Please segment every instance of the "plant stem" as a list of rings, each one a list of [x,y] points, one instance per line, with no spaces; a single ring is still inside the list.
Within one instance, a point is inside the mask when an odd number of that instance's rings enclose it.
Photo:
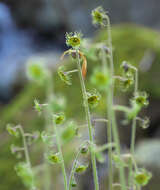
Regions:
[[[19,128],[22,136],[24,149],[25,157],[26,161],[30,168],[31,168],[31,164],[29,154],[28,148],[26,140],[24,131],[22,127],[20,125]]]
[[[125,106],[121,105],[117,105],[112,108],[117,111],[129,112],[129,108]]]
[[[107,106],[108,125],[107,128],[107,137],[108,143],[112,143],[112,127],[111,114],[109,106],[109,101],[110,101],[108,93],[108,88],[107,86],[105,90],[107,98],[106,100]],[[109,189],[111,190],[113,189],[112,184],[113,186],[113,173],[112,158],[112,147],[109,147],[108,152],[109,164],[108,162],[109,174]],[[106,55],[104,50],[102,48],[102,60],[103,68],[104,72],[106,72],[108,68],[107,67]]]
[[[88,125],[89,137],[91,144],[90,149],[91,155],[91,159],[93,171],[93,176],[94,180],[95,190],[99,190],[99,185],[97,172],[96,163],[96,159],[94,151],[92,149],[92,145],[94,144],[93,131],[91,122],[91,118],[88,102],[87,98],[87,94],[85,85],[82,73],[80,62],[79,52],[80,51],[76,50],[77,64],[77,65],[79,76],[81,87],[83,98],[83,100],[85,111],[87,123]]]
[[[45,158],[44,163],[44,187],[42,187],[46,190],[50,190],[51,188],[51,175],[50,166]],[[48,73],[48,76],[46,80],[46,103],[49,104],[51,97],[53,93],[52,80],[51,73]],[[48,105],[45,110],[44,116],[45,118],[45,129],[47,132],[51,132],[51,125],[49,117],[50,111],[48,109]],[[49,151],[48,145],[45,144],[44,148],[46,153],[47,152]]]
[[[111,81],[110,88],[109,86],[108,93],[108,98],[107,96],[108,104],[108,115],[111,119],[112,130],[113,132],[113,136],[116,146],[116,151],[119,158],[120,158],[121,155],[120,150],[120,144],[118,132],[115,116],[115,114],[113,108],[113,104],[114,86],[114,78],[113,80],[114,75],[114,71],[113,56],[112,44],[111,27],[110,20],[108,16],[107,17],[107,28],[108,38],[108,42],[110,53],[109,57],[110,63]],[[119,169],[120,175],[120,181],[122,186],[122,190],[126,190],[127,189],[126,186],[125,177],[124,168],[121,164]]]
[[[77,153],[74,161],[72,167],[69,179],[69,186],[68,190],[71,190],[72,188],[72,179],[73,179],[76,167],[78,158],[81,152],[81,147],[82,147],[89,141],[85,141],[80,147]]]
[[[19,125],[19,129],[21,133],[23,141],[24,151],[26,161],[30,169],[31,169],[31,161],[30,160],[28,148],[26,140],[24,131],[21,125],[20,127]],[[29,189],[31,190],[34,188],[32,187]],[[33,183],[32,185],[34,186]]]
[[[63,156],[62,152],[60,139],[56,124],[54,122],[54,131],[56,136],[56,140],[58,151],[60,154],[61,164],[60,162],[61,166],[62,172],[64,180],[64,189],[67,190],[68,189],[67,178],[65,167]]]
[[[131,139],[130,151],[134,159],[135,140],[136,134],[136,118],[137,120],[136,116],[133,120],[132,124]],[[133,68],[135,71],[135,82],[134,95],[137,93],[138,89],[138,72],[136,68],[134,66]],[[132,173],[133,173],[132,171],[133,167],[133,163],[131,162],[130,161],[129,170],[129,186],[132,185]]]

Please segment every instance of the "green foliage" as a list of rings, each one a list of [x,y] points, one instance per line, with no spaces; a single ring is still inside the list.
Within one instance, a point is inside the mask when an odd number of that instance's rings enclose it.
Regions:
[[[34,188],[34,177],[33,173],[31,169],[27,163],[19,162],[21,163],[16,164],[15,169],[15,170],[17,174],[22,180],[25,186],[29,188]]]

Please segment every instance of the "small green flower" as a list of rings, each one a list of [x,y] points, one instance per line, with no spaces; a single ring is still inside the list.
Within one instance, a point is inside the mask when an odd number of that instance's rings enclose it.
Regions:
[[[122,89],[125,91],[129,89],[133,84],[134,83],[134,79],[132,75],[129,74],[128,73],[122,82],[121,80],[122,84]]]
[[[150,119],[147,117],[143,118],[145,119],[140,119],[139,121],[140,125],[143,129],[147,129],[149,127],[150,123]]]
[[[48,152],[50,153],[45,154],[45,158],[47,159],[49,163],[53,164],[57,164],[61,162],[61,159],[59,151],[58,153]]]
[[[22,180],[25,186],[29,188],[35,187],[34,186],[34,176],[32,171],[30,167],[27,163],[21,162],[19,163],[15,166],[15,170],[17,174]]]
[[[12,127],[9,123],[7,126],[7,130],[10,135],[17,137],[19,137],[19,129],[16,127]]]
[[[32,61],[32,60],[28,62],[27,65],[27,73],[29,78],[34,81],[39,83],[43,83],[46,78],[48,73],[47,72],[46,68],[45,68],[43,63],[40,61],[36,62],[38,61]]]
[[[82,34],[77,32],[73,32],[75,33],[72,32],[70,33],[66,33],[66,42],[67,46],[71,46],[73,48],[78,48],[81,44],[82,38]]]
[[[126,74],[129,70],[130,68],[130,67],[128,63],[126,62],[128,61],[123,61],[121,65],[121,66],[123,69]]]
[[[88,103],[91,107],[95,107],[99,104],[101,97],[99,93],[95,90],[94,91],[90,93],[91,92],[87,92],[87,97]]]
[[[88,165],[80,165],[76,167],[75,172],[77,173],[81,173],[85,172],[88,167]]]
[[[38,100],[35,99],[34,102],[34,107],[37,112],[41,113],[42,111],[42,106],[43,105],[39,104]]]
[[[60,114],[55,114],[53,115],[53,119],[54,123],[58,125],[63,123],[65,119],[65,117],[64,113],[58,113]]]
[[[134,177],[135,181],[138,185],[143,186],[147,185],[152,176],[152,174],[144,169],[140,169],[139,171],[135,172]]]
[[[92,10],[91,14],[92,16],[92,20],[94,25],[106,26],[107,22],[107,14],[106,13],[108,12],[104,11],[104,9],[100,6],[96,8],[97,9]]]
[[[72,84],[71,81],[71,75],[70,75],[66,72],[63,70],[66,69],[62,66],[61,65],[58,69],[58,74],[62,81],[64,81],[67,85],[71,85]]]
[[[104,72],[99,69],[100,68],[96,68],[93,72],[93,74],[92,74],[90,79],[91,83],[101,90],[107,89],[105,88],[108,86],[110,82],[110,76],[108,72]]]
[[[148,98],[148,96],[146,92],[137,92],[134,98],[135,103],[139,105],[140,107],[144,107],[148,106],[149,102],[147,98]]]
[[[83,146],[80,151],[82,155],[83,154],[87,154],[89,149],[88,148],[87,146]]]
[[[77,183],[74,176],[71,181],[71,185],[72,187],[76,187],[77,185]]]

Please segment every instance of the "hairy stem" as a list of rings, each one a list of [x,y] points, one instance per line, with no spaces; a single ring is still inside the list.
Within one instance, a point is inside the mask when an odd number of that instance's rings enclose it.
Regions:
[[[135,140],[136,134],[136,122],[137,118],[135,117],[133,120],[132,124],[131,139],[130,151],[134,159]],[[138,89],[138,73],[137,69],[133,67],[133,68],[135,71],[135,82],[134,95],[137,93]],[[129,186],[132,186],[132,180],[133,170],[132,172],[133,168],[133,164],[134,163],[130,162],[129,169]]]
[[[113,57],[112,42],[111,29],[110,20],[108,16],[107,17],[107,24],[108,42],[110,54],[109,57],[110,64],[111,82],[108,92],[108,99],[107,97],[108,103],[108,109],[109,117],[111,118],[111,122],[113,134],[113,136],[116,146],[116,150],[117,154],[119,157],[119,159],[121,155],[120,148],[120,144],[118,131],[116,122],[115,115],[113,108],[113,104],[114,86],[114,78],[113,80],[114,74],[114,70]],[[126,190],[127,189],[126,187],[125,174],[123,165],[120,165],[119,171],[120,173],[120,181],[122,188],[122,190]]]
[[[30,168],[31,168],[31,164],[29,154],[28,148],[26,140],[24,131],[22,127],[20,126],[19,128],[22,136],[24,149],[25,157],[26,161]]]
[[[67,178],[65,167],[64,160],[62,152],[60,139],[56,124],[54,122],[54,131],[56,136],[56,140],[58,151],[60,154],[61,164],[60,162],[62,171],[64,182],[64,189],[67,190],[68,189]]]
[[[107,137],[108,143],[112,143],[112,127],[111,114],[109,106],[110,101],[108,93],[108,87],[106,87],[106,90],[105,88],[107,99],[106,98],[107,108],[107,116],[108,120],[107,131]],[[113,189],[112,184],[113,186],[113,173],[112,158],[112,147],[109,147],[108,152],[109,164],[108,162],[109,174],[109,189],[111,190]],[[104,72],[106,72],[108,68],[107,63],[106,55],[103,49],[102,50],[102,60],[103,68]]]
[[[77,64],[77,65],[79,76],[81,87],[82,92],[83,96],[83,100],[85,111],[87,123],[88,125],[89,137],[91,144],[90,149],[91,155],[91,159],[93,171],[93,176],[94,180],[95,190],[99,190],[99,183],[98,179],[96,163],[96,159],[94,151],[92,149],[92,145],[94,144],[93,131],[91,122],[91,118],[88,102],[87,98],[87,94],[85,85],[82,73],[82,71],[80,63],[80,59],[78,50],[76,50]]]
[[[69,179],[69,186],[68,190],[71,190],[72,188],[72,182],[74,175],[77,164],[77,161],[81,152],[81,148],[89,141],[85,141],[80,147],[77,153],[74,161],[72,167]]]
[[[43,188],[46,190],[50,190],[51,188],[51,175],[50,166],[45,158],[44,163],[44,183]],[[46,81],[46,100],[47,104],[49,104],[51,98],[53,93],[52,80],[51,73],[49,73],[47,78]],[[47,132],[51,132],[51,125],[50,121],[49,116],[50,111],[48,110],[48,106],[47,106],[45,110],[44,116],[45,118],[45,129]],[[45,144],[44,148],[45,152],[48,152],[49,150],[48,145]]]

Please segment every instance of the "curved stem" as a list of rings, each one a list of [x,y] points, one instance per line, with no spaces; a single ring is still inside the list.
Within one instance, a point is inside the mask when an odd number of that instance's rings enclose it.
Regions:
[[[72,167],[69,179],[69,186],[68,190],[71,190],[72,188],[72,179],[73,179],[76,167],[78,158],[81,152],[81,147],[82,147],[89,141],[85,141],[80,147],[77,153],[74,161]]]
[[[51,188],[51,175],[50,166],[45,158],[44,163],[44,181],[43,188],[46,190],[50,190]],[[51,97],[53,93],[52,80],[51,73],[48,73],[48,76],[46,80],[46,103],[49,104]],[[48,110],[48,106],[46,106],[45,113],[44,112],[45,124],[45,128],[47,132],[50,132],[51,130],[50,124],[51,125],[49,118],[49,115],[50,111]],[[45,152],[48,152],[49,150],[48,145],[45,144],[44,146]]]
[[[20,125],[19,128],[22,136],[23,142],[24,150],[26,161],[30,168],[31,168],[31,164],[29,154],[28,148],[26,140],[24,131],[22,127]]]
[[[77,64],[77,65],[79,76],[82,92],[84,105],[85,110],[86,118],[88,125],[89,137],[91,144],[94,144],[93,133],[92,125],[91,122],[91,118],[88,102],[87,98],[87,94],[84,81],[83,77],[80,63],[80,59],[78,50],[76,50]],[[91,158],[92,165],[93,171],[93,176],[94,180],[95,190],[99,190],[99,185],[97,172],[96,163],[96,159],[95,154],[91,147],[90,146]]]
[[[58,151],[60,154],[61,164],[60,162],[61,166],[62,172],[64,180],[64,189],[67,190],[68,189],[67,178],[65,167],[63,156],[62,152],[60,139],[56,124],[54,122],[54,133],[55,131],[57,145]]]

